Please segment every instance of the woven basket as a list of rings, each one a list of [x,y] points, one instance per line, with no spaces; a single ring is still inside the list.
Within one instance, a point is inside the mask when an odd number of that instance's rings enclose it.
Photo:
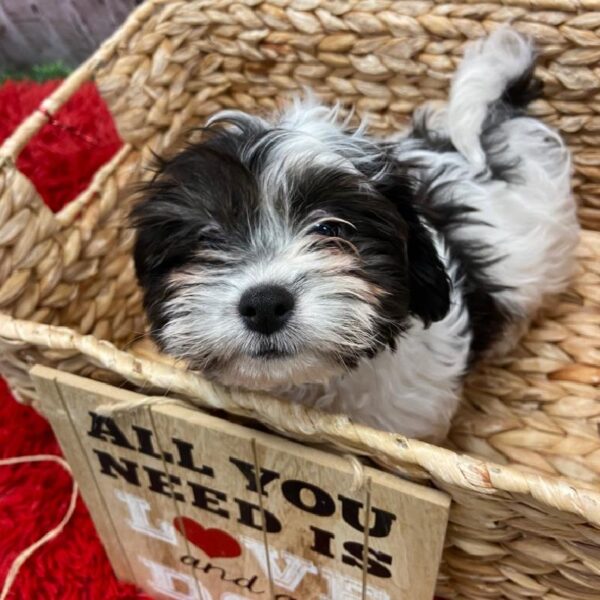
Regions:
[[[20,127],[0,150],[0,369],[22,401],[36,401],[28,370],[35,362],[99,379],[182,394],[199,405],[253,417],[293,438],[326,443],[385,461],[391,466],[447,491],[454,500],[437,592],[446,598],[529,598],[597,600],[600,596],[600,402],[598,395],[600,344],[600,150],[600,2],[596,0],[497,0],[488,3],[372,0],[201,0],[193,1],[149,0]],[[345,419],[291,406],[260,394],[233,394],[167,362],[134,354],[130,345],[144,333],[144,320],[130,256],[132,233],[127,227],[128,200],[117,193],[130,182],[142,178],[150,150],[161,152],[177,144],[186,130],[221,108],[235,107],[250,111],[270,110],[300,86],[311,86],[323,99],[355,106],[359,115],[369,113],[375,134],[394,132],[423,100],[445,98],[449,80],[467,40],[479,37],[505,21],[536,39],[541,56],[538,73],[546,85],[546,95],[531,111],[560,129],[574,152],[574,180],[583,232],[579,251],[579,268],[570,291],[548,308],[513,355],[498,363],[481,366],[469,379],[463,404],[445,449],[351,425]],[[95,80],[116,121],[124,146],[96,175],[89,188],[58,214],[49,212],[28,179],[15,168],[15,159],[22,148],[84,81]]]

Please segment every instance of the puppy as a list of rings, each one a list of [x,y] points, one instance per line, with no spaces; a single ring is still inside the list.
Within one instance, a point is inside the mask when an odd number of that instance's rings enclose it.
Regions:
[[[410,130],[384,141],[369,138],[362,127],[352,131],[335,108],[327,108],[310,99],[297,102],[271,121],[235,111],[222,111],[209,121],[202,141],[161,162],[132,214],[137,233],[135,263],[153,336],[161,349],[225,385],[264,390],[329,411],[345,413],[357,422],[414,437],[438,441],[446,435],[460,397],[463,376],[475,358],[508,349],[547,294],[559,293],[568,282],[579,232],[570,189],[570,157],[558,133],[523,112],[541,88],[533,77],[534,53],[530,44],[511,29],[503,28],[470,47],[454,77],[447,106],[425,106],[415,113]]]

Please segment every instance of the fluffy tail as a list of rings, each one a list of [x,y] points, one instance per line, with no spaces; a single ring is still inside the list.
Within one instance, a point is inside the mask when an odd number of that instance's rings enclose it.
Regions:
[[[480,139],[483,128],[494,116],[506,118],[506,108],[511,115],[525,108],[529,102],[539,96],[542,85],[533,76],[535,61],[535,52],[530,42],[510,27],[500,27],[488,37],[469,46],[452,82],[448,112],[448,126],[453,146],[476,167],[484,168],[486,160]]]

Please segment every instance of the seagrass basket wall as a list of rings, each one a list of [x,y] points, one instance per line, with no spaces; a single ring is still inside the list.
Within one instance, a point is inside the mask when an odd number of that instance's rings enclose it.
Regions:
[[[600,0],[497,0],[485,3],[463,2],[360,0],[149,0],[135,11],[123,27],[57,89],[0,148],[0,369],[22,401],[36,401],[28,370],[35,362],[103,380],[129,383],[141,389],[170,391],[201,405],[252,417],[297,439],[325,442],[359,454],[374,456],[408,475],[446,490],[454,499],[438,588],[445,598],[482,598],[590,600],[600,598],[600,366],[600,105]],[[162,152],[178,145],[188,129],[223,107],[267,112],[304,85],[312,88],[326,101],[355,107],[359,116],[369,114],[374,134],[386,134],[401,128],[415,106],[428,99],[443,99],[465,43],[506,22],[535,39],[540,53],[539,76],[545,84],[545,99],[536,102],[531,111],[560,129],[574,153],[574,186],[583,230],[579,251],[579,267],[570,290],[546,309],[512,356],[481,367],[468,379],[463,406],[454,423],[448,450],[355,426],[343,418],[288,406],[264,395],[231,393],[162,360],[132,353],[132,345],[144,332],[145,325],[130,256],[132,233],[127,226],[128,198],[119,192],[145,175],[150,151]],[[85,80],[94,80],[111,111],[125,145],[96,175],[89,188],[60,212],[53,215],[15,164],[19,151]]]

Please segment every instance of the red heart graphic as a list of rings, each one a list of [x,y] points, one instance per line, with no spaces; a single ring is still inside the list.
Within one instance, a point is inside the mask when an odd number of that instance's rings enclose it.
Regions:
[[[206,529],[200,524],[194,520],[186,517],[176,517],[173,521],[174,526],[186,539],[199,548],[210,558],[233,558],[241,555],[241,548],[237,540],[225,531],[215,528]]]

